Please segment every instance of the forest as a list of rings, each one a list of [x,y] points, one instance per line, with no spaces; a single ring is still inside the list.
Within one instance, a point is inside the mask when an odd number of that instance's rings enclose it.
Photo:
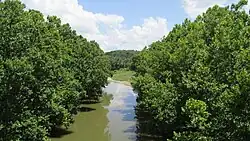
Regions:
[[[185,19],[182,24],[176,24],[170,32],[160,40],[154,42],[140,51],[114,51],[105,53],[96,41],[87,39],[73,30],[69,24],[63,24],[57,16],[46,16],[35,10],[27,10],[19,0],[6,0],[0,3],[0,105],[1,109],[0,116],[0,141],[50,141],[49,137],[55,128],[60,127],[68,128],[74,121],[74,116],[79,112],[82,105],[85,101],[98,100],[102,97],[102,88],[108,84],[107,78],[111,76],[113,70],[118,70],[122,68],[129,68],[136,72],[131,83],[134,90],[138,95],[136,100],[137,104],[135,108],[138,129],[149,135],[158,135],[169,141],[246,141],[250,139],[250,39],[250,16],[244,9],[248,2],[247,0],[241,0],[237,3],[224,7],[216,5],[210,8],[194,20]]]
[[[137,118],[146,115],[144,119],[137,119],[149,124],[143,128],[147,133],[152,132],[163,136],[170,141],[246,141],[250,139],[250,106],[249,104],[250,96],[250,15],[243,9],[248,1],[242,0],[235,4],[225,7],[220,7],[216,5],[210,8],[204,13],[200,15],[193,21],[187,19],[181,24],[176,25],[170,33],[161,40],[154,42],[146,48],[133,59],[133,64],[135,65],[136,77],[132,84],[134,88],[138,93],[137,102]]]
[[[123,69],[127,68],[125,69],[133,69],[132,62],[132,58],[139,53],[139,51],[133,50],[117,50],[108,52],[105,53],[109,58],[111,66],[111,70],[116,70]]]
[[[0,141],[47,141],[52,130],[57,127],[69,127],[74,121],[73,116],[77,114],[82,102],[86,100],[94,99],[98,100],[102,93],[102,87],[107,84],[107,79],[110,75],[110,66],[108,58],[100,48],[97,42],[88,40],[72,30],[69,24],[62,24],[60,19],[54,16],[48,16],[45,20],[43,14],[38,11],[25,9],[25,5],[17,0],[6,0],[0,3],[0,65],[0,105],[1,109],[0,116]]]

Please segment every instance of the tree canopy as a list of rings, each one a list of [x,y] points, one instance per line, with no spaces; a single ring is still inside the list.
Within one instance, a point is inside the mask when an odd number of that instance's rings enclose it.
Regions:
[[[111,70],[117,70],[125,68],[132,69],[133,69],[133,66],[131,66],[132,60],[133,57],[139,53],[139,51],[133,50],[117,50],[108,52],[105,53],[109,58],[111,66]]]
[[[243,10],[243,6],[247,4],[247,0],[242,0],[238,3],[225,7],[214,6],[210,8],[204,13],[200,15],[193,21],[186,19],[181,25],[176,25],[170,33],[162,39],[153,43],[133,59],[133,63],[136,68],[137,77],[134,79],[133,86],[138,93],[137,104],[136,108],[144,111],[147,116],[147,122],[150,126],[146,128],[155,130],[170,140],[187,141],[208,141],[212,140],[221,141],[235,140],[240,141],[244,141],[249,140],[250,134],[250,108],[249,104],[250,92],[250,15]]]
[[[0,141],[15,141],[19,140],[26,141],[44,141],[48,140],[48,136],[53,128],[60,126],[68,127],[73,121],[73,117],[78,111],[82,99],[98,98],[100,96],[102,87],[107,84],[107,79],[110,74],[110,67],[108,59],[95,41],[89,41],[77,33],[67,24],[62,24],[59,18],[52,16],[48,16],[46,20],[43,15],[38,11],[25,9],[25,5],[17,0],[6,0],[0,3],[0,95],[0,105],[1,109],[0,116]]]

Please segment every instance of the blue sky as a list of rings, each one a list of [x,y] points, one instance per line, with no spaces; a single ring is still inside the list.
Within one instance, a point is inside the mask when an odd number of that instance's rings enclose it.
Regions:
[[[164,36],[166,36],[175,24],[181,24],[185,18],[194,19],[198,15],[206,11],[206,9],[216,4],[222,6],[228,5],[239,1],[240,0],[20,0],[30,9],[37,9],[45,15],[54,15],[59,17],[62,21],[62,23],[69,23],[76,32],[89,40],[94,40],[98,42],[100,46],[104,51],[108,51],[121,49],[130,50],[140,50],[151,43],[160,39]]]
[[[169,28],[172,28],[174,24],[182,23],[182,21],[186,18],[188,18],[188,15],[186,14],[182,5],[182,1],[180,0],[79,0],[79,3],[84,6],[84,9],[94,12],[98,13],[115,14],[123,16],[125,19],[125,24],[129,27],[142,24],[144,19],[148,17],[162,17],[166,19],[167,19]]]

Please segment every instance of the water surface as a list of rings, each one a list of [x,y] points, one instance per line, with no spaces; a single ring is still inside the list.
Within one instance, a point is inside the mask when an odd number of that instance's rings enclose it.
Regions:
[[[133,91],[131,87],[123,84],[111,82],[105,89],[104,87],[104,92],[114,95],[112,99],[108,99],[107,97],[103,97],[106,99],[101,103],[84,105],[84,111],[75,116],[75,121],[73,125],[66,131],[61,135],[52,138],[52,141],[132,141],[136,140],[136,126],[134,107],[136,104],[136,95]]]
[[[113,94],[113,100],[111,100],[111,103],[107,106],[106,107],[109,111],[107,115],[109,122],[107,127],[109,132],[111,135],[111,141],[131,141],[136,139],[136,132],[135,134],[136,128],[136,121],[134,117],[135,117],[134,107],[136,104],[136,95],[133,91],[133,89],[129,86],[117,83],[110,83],[106,89],[105,88],[105,92]]]

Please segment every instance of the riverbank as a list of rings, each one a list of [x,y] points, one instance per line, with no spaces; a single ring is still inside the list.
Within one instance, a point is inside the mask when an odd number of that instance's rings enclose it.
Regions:
[[[114,82],[119,83],[126,85],[131,86],[132,77],[134,76],[135,72],[127,69],[122,69],[118,70],[115,70],[113,73],[113,74],[112,78],[108,78],[109,83],[110,82]]]
[[[120,81],[124,81],[131,82],[132,77],[134,76],[135,72],[127,69],[119,69],[121,70],[117,70],[113,71],[113,74],[112,79],[115,80]]]
[[[109,77],[108,80],[109,83],[112,82],[123,84],[127,86],[131,86],[131,82],[126,81],[122,81],[114,80],[113,79]]]

